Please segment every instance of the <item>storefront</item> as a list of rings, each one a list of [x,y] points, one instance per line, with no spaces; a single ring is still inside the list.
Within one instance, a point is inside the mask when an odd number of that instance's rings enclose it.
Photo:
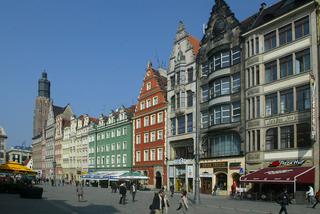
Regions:
[[[175,185],[174,186],[175,192],[179,192],[183,190],[187,190],[189,192],[193,192],[194,180],[194,162],[193,160],[185,159],[176,159],[178,160],[168,161],[169,173],[169,186]]]
[[[222,161],[212,160],[201,160],[200,165],[200,181],[201,193],[208,194],[212,193],[213,189],[217,189],[217,193],[220,195],[226,195],[230,193],[232,184],[235,182],[238,186],[239,184],[240,173],[243,171],[244,163],[244,158],[236,158],[232,159],[231,159],[220,160]]]

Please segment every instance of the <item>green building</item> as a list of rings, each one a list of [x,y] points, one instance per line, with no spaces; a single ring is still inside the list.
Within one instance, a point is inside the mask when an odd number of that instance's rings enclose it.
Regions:
[[[135,106],[133,106],[126,108],[123,106],[113,111],[107,116],[102,115],[100,116],[98,125],[91,128],[89,132],[89,155],[88,159],[89,163],[89,172],[105,171],[106,172],[119,172],[119,174],[125,171],[130,171],[132,167],[133,140],[132,137],[133,133],[132,126],[132,119]]]

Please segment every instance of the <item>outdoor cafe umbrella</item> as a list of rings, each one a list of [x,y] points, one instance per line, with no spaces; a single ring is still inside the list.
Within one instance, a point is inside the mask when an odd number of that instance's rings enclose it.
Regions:
[[[136,171],[134,172],[128,172],[123,174],[119,176],[119,179],[134,180],[147,180],[150,178],[148,177],[140,174],[142,173]]]
[[[23,165],[13,161],[11,162],[9,162],[5,164],[1,164],[0,167],[0,172],[5,172],[20,173],[37,174],[37,172],[32,170],[29,168]]]

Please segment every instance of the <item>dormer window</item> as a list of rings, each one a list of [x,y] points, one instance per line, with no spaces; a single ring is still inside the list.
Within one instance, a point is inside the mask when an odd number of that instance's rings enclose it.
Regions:
[[[146,88],[148,90],[152,89],[151,88],[151,82],[148,82]]]

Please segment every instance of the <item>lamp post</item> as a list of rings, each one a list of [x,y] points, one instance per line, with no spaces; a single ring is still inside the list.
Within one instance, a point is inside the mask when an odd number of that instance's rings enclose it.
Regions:
[[[55,159],[52,163],[53,167],[53,186],[57,185],[56,184],[56,162]]]

